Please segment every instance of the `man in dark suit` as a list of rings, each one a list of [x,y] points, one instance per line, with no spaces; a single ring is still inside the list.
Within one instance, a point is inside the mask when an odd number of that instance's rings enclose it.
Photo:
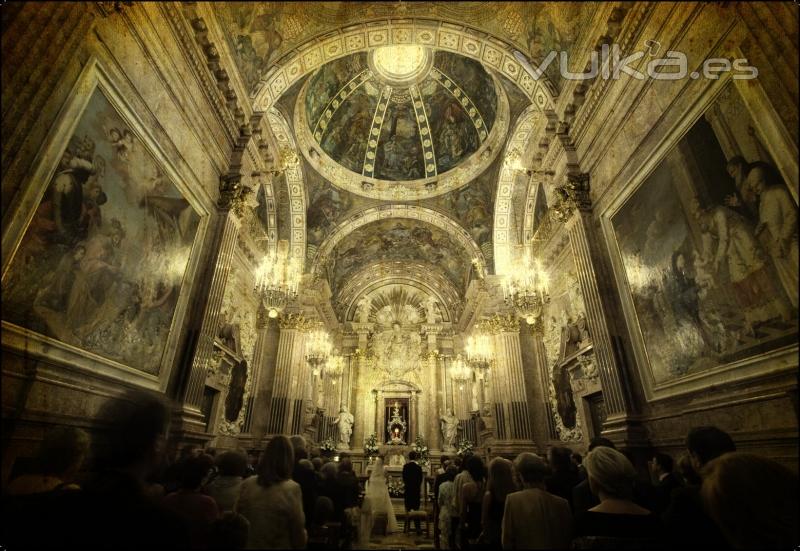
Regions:
[[[704,509],[700,493],[700,485],[688,485],[672,491],[670,503],[662,517],[671,545],[678,549],[688,547],[708,549],[719,549],[730,548],[720,529]],[[737,451],[731,436],[717,427],[709,426],[691,428],[686,439],[686,447],[696,472],[700,473],[707,463],[725,453]]]
[[[416,462],[418,456],[416,452],[412,451],[409,454],[409,461],[403,466],[402,476],[404,484],[404,502],[406,514],[410,511],[420,509],[421,495],[421,488],[423,477],[423,473],[422,469]],[[417,534],[421,534],[420,518],[414,518]],[[406,530],[408,527],[408,522],[406,522]]]
[[[654,481],[652,504],[651,510],[660,515],[665,511],[669,504],[673,490],[682,486],[682,484],[677,474],[673,470],[673,461],[672,457],[664,453],[659,452],[654,454],[652,458],[649,462],[649,468]]]

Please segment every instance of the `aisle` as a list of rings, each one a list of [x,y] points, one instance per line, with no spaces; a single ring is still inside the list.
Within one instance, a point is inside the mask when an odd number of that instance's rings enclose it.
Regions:
[[[369,549],[418,549],[423,550],[434,549],[433,540],[433,525],[431,524],[429,537],[425,535],[424,522],[422,526],[422,535],[417,535],[414,531],[413,523],[409,533],[404,533],[405,523],[405,512],[402,498],[392,498],[392,503],[398,523],[399,529],[398,533],[385,536],[373,536],[370,541]]]

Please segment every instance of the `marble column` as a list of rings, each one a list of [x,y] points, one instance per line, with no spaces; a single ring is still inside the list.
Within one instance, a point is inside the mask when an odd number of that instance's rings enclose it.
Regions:
[[[420,420],[419,426],[424,427],[423,431],[429,450],[439,450],[441,446],[441,437],[438,420],[439,416],[444,413],[444,408],[439,407],[441,392],[440,380],[438,376],[438,336],[441,331],[441,327],[437,325],[427,325],[423,328],[427,337],[427,352],[424,384],[425,384],[423,399],[426,407],[426,419]]]
[[[591,216],[588,212],[576,210],[566,224],[586,309],[586,316],[591,336],[606,409],[608,416],[604,426],[603,435],[622,445],[639,445],[646,439],[635,419],[635,407],[630,390],[626,383],[630,376],[625,373],[624,355],[620,338],[614,336],[615,328],[610,319],[614,310],[613,304],[609,304],[611,288],[601,288],[601,282],[609,282],[607,271],[599,257],[599,245],[594,242]]]
[[[257,339],[255,345],[253,357],[253,376],[251,409],[248,413],[250,419],[246,422],[250,432],[256,441],[260,440],[266,433],[275,373],[275,359],[279,334],[276,320],[269,319],[261,306],[257,318]]]
[[[205,422],[200,411],[208,369],[212,360],[213,345],[220,323],[219,317],[225,289],[231,268],[232,257],[235,249],[241,222],[240,215],[244,199],[240,184],[240,176],[221,178],[219,208],[209,227],[210,242],[208,246],[211,252],[208,261],[210,276],[200,280],[207,282],[207,286],[197,290],[195,296],[205,304],[200,308],[202,315],[193,357],[180,392],[181,410],[173,430],[178,435],[194,434],[198,436],[205,433]]]
[[[271,407],[270,426],[269,433],[274,434],[292,434],[299,428],[296,419],[296,409],[295,402],[298,398],[297,372],[301,367],[298,356],[300,356],[306,322],[305,318],[298,314],[289,314],[283,316],[280,321],[280,333],[275,365],[275,381]]]
[[[501,431],[501,439],[532,441],[531,421],[527,411],[527,402],[525,381],[519,337],[519,322],[516,316],[512,314],[496,315],[489,320],[489,325],[494,334],[496,360],[495,379],[497,383],[495,387],[495,405],[502,405],[503,417]]]

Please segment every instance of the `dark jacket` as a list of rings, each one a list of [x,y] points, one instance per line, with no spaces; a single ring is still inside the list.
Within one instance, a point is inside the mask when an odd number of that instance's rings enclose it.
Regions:
[[[423,472],[420,466],[414,462],[408,462],[403,466],[402,476],[405,488],[404,491],[404,500],[406,509],[419,509],[421,498],[421,486],[423,478]]]

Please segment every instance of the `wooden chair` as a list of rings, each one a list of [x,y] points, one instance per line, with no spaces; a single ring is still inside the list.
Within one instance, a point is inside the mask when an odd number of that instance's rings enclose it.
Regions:
[[[409,531],[412,520],[417,519],[424,523],[425,528],[424,528],[426,537],[430,537],[430,525],[431,517],[430,513],[427,509],[406,511],[404,533]]]

